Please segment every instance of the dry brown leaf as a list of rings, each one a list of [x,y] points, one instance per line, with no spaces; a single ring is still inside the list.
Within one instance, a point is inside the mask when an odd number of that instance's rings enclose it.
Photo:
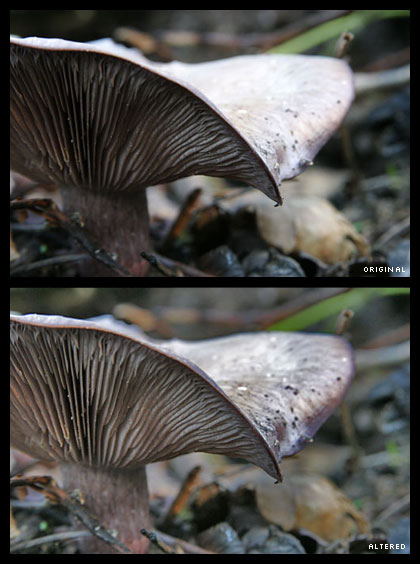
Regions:
[[[347,261],[357,255],[367,256],[369,252],[369,247],[367,242],[356,230],[343,214],[336,209],[327,200],[313,196],[289,194],[282,207],[274,207],[260,198],[256,207],[257,224],[261,235],[265,241],[271,245],[281,248],[286,254],[302,251],[310,254],[328,264]]]
[[[314,533],[328,541],[347,538],[353,534],[369,532],[369,524],[365,517],[357,510],[349,498],[327,478],[314,474],[287,474],[283,483],[275,484],[262,474],[256,486],[256,499],[258,508],[265,519],[280,526],[287,531],[294,529],[305,529]]]

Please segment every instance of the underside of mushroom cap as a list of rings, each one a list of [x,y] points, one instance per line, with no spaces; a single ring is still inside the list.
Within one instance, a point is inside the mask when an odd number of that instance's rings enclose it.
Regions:
[[[11,42],[11,142],[12,168],[37,180],[107,190],[132,190],[195,174],[225,177],[243,181],[259,189],[276,202],[281,202],[279,187],[283,179],[295,176],[305,168],[343,119],[353,98],[352,72],[346,63],[332,58],[276,55],[241,56],[210,63],[191,64],[175,63],[153,63],[134,50],[119,46],[110,40],[88,43],[78,43],[61,40],[36,38],[19,39],[13,38]]]
[[[36,457],[94,466],[132,468],[194,451],[201,451],[225,454],[234,453],[257,464],[261,460],[269,473],[277,477],[279,473],[276,463],[259,433],[206,374],[187,360],[142,342],[102,329],[100,325],[67,318],[35,315],[11,317],[11,439],[14,446]]]
[[[192,361],[214,380],[259,430],[275,453],[278,461],[301,450],[341,402],[352,380],[354,369],[352,350],[348,342],[340,337],[330,335],[281,332],[258,332],[241,334],[198,342],[169,341],[165,346],[175,353]]]
[[[135,336],[135,332],[100,323],[52,316],[11,316],[11,436],[13,445],[37,457],[96,466],[130,468],[194,451],[211,452],[239,457],[258,465],[275,478],[280,478],[279,463],[282,457],[299,451],[340,402],[350,383],[353,373],[352,353],[348,344],[338,337],[281,333],[246,334],[194,343],[146,341]]]

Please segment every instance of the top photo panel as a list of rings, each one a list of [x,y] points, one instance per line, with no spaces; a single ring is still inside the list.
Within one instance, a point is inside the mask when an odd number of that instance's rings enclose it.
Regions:
[[[10,10],[10,68],[10,277],[410,277],[410,89],[409,10]]]

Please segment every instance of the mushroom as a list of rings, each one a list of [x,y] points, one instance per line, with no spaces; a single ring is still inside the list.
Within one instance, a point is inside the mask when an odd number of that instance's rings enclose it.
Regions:
[[[134,275],[144,276],[148,266],[139,253],[150,250],[146,187],[192,175],[201,174],[239,180],[261,190],[276,203],[282,203],[279,188],[282,180],[294,177],[306,167],[343,120],[353,99],[353,78],[349,66],[341,60],[326,57],[266,54],[235,57],[218,61],[195,64],[150,62],[136,50],[120,46],[108,39],[89,43],[80,43],[57,39],[30,38],[20,39],[12,37],[11,42],[11,168],[39,182],[58,184],[61,189],[64,211],[77,217],[94,241]],[[83,273],[110,276],[109,269],[92,260]]]
[[[56,316],[31,314],[11,316],[11,444],[36,458],[59,461],[63,477],[63,487],[68,490],[78,490],[88,510],[134,552],[146,552],[148,543],[139,531],[150,526],[145,465],[195,451],[223,454],[245,459],[260,467],[277,480],[281,479],[280,460],[301,450],[341,401],[352,379],[354,367],[350,345],[340,337],[327,335],[271,332],[247,333],[196,342],[155,341],[113,319],[81,320]],[[88,552],[106,552],[110,548],[102,541],[92,537],[84,548]]]

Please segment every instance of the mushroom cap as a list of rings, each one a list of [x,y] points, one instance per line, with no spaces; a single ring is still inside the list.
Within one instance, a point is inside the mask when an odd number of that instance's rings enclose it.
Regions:
[[[195,64],[150,62],[136,50],[117,45],[109,39],[85,44],[57,39],[29,38],[11,38],[11,161],[13,169],[36,180],[106,190],[133,190],[195,174],[203,174],[241,180],[259,189],[276,202],[281,202],[279,187],[282,180],[296,176],[305,168],[342,121],[353,99],[353,77],[349,66],[341,60],[326,57],[266,54],[235,57],[218,61]]]
[[[281,458],[299,452],[341,401],[352,379],[354,368],[351,346],[341,337],[315,334],[263,332],[242,334],[197,342],[169,341],[162,342],[146,338],[139,332],[114,321],[78,320],[69,317],[33,315],[11,316],[11,441],[14,446],[36,457],[99,467],[132,468],[195,451],[225,454],[245,459],[259,466],[276,479],[281,477],[279,465]]]

